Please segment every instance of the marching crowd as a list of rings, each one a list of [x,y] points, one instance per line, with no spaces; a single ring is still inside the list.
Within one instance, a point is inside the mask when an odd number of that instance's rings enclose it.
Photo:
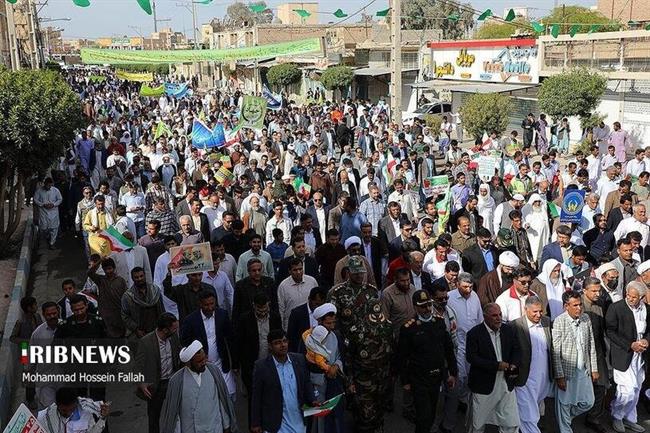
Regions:
[[[414,422],[416,433],[459,431],[465,422],[473,432],[482,432],[489,423],[509,432],[538,433],[540,417],[549,415],[548,397],[553,397],[556,427],[563,433],[572,432],[572,419],[586,412],[585,424],[595,432],[644,432],[637,419],[637,404],[648,403],[644,385],[648,336],[650,268],[646,206],[650,196],[650,148],[633,150],[620,124],[601,125],[585,133],[588,152],[574,150],[564,163],[557,154],[569,152],[568,139],[547,133],[546,117],[529,114],[518,131],[502,138],[495,132],[469,146],[459,143],[461,124],[429,125],[417,118],[409,126],[390,123],[386,104],[362,100],[297,104],[284,98],[282,109],[267,112],[263,130],[236,129],[240,94],[214,90],[184,98],[141,98],[136,84],[113,79],[92,82],[84,72],[72,72],[66,78],[79,95],[88,124],[51,172],[41,177],[32,194],[40,231],[50,248],[56,249],[60,232],[76,231],[89,263],[86,282],[63,281],[63,298],[38,305],[33,297],[22,300],[24,316],[12,332],[13,341],[51,341],[55,338],[108,338],[138,341],[137,365],[148,379],[137,386],[137,395],[146,401],[149,433],[197,433],[234,432],[246,425],[252,433],[379,432],[399,393],[403,415]],[[103,431],[108,410],[103,387],[78,390],[47,384],[35,387],[39,419],[50,433],[64,432],[81,423],[92,433]],[[178,275],[173,270],[170,248],[209,242],[214,271]],[[221,122],[229,140],[217,150],[193,147],[191,129],[198,118],[210,128]],[[585,190],[585,203],[578,221],[561,225],[559,212],[566,194]],[[452,186],[446,194],[426,191],[425,179],[446,174]],[[494,176],[480,178],[478,155],[492,155],[497,161]],[[238,397],[248,399],[248,420],[237,419],[233,404]],[[134,246],[113,251],[107,236],[126,238]],[[324,416],[303,418],[303,405],[322,408]],[[353,426],[345,417],[346,408],[353,412]]]

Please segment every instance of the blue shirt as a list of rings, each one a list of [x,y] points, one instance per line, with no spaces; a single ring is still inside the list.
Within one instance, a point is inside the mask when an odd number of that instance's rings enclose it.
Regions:
[[[305,433],[306,427],[304,423],[302,410],[299,406],[298,397],[297,382],[290,356],[284,363],[278,362],[274,356],[273,358],[282,389],[283,402],[282,417],[282,422],[278,433]]]
[[[341,243],[344,243],[347,238],[354,236],[361,237],[361,224],[367,222],[366,216],[357,211],[352,215],[350,215],[346,212],[343,213],[341,217],[340,230]]]
[[[493,255],[491,250],[485,250],[479,247],[483,255],[486,265],[488,272],[494,270],[494,264]]]

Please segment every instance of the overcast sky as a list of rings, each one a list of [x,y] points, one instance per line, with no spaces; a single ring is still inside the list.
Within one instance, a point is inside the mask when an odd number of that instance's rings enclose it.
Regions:
[[[74,5],[72,0],[48,0],[48,5],[39,13],[39,17],[55,19],[62,18],[70,18],[70,21],[56,21],[42,24],[64,28],[64,38],[91,38],[129,35],[134,36],[142,35],[147,36],[153,31],[153,19],[141,10],[136,0],[90,0],[91,6],[83,8]],[[191,38],[192,28],[192,14],[187,8],[175,6],[181,2],[188,4],[190,0],[156,0],[158,19],[170,18],[171,22],[159,23],[159,28],[169,26],[178,31],[185,31]],[[482,10],[491,8],[495,14],[502,14],[504,8],[526,5],[531,8],[529,13],[537,18],[546,15],[554,3],[552,0],[471,0],[472,7]],[[320,12],[333,12],[339,8],[350,15],[369,4],[372,0],[329,0],[320,2]],[[235,1],[215,0],[209,5],[197,5],[198,25],[209,22],[214,17],[223,17],[226,7]],[[388,8],[388,0],[376,0],[366,9],[367,14]],[[571,4],[593,6],[598,0],[574,0]],[[336,20],[332,15],[320,13],[320,22],[325,23]],[[285,0],[267,0],[267,5],[272,8],[287,1]],[[357,22],[359,14],[346,22]]]

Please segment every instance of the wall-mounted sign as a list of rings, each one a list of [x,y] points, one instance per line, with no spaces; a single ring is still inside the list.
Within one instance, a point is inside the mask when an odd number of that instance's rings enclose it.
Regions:
[[[452,94],[450,90],[446,89],[443,89],[438,92],[438,99],[443,102],[451,102],[452,100]]]
[[[471,54],[468,54],[467,49],[463,48],[464,49],[461,49],[458,56],[456,60],[456,65],[460,67],[470,67],[474,64],[475,60],[475,56]]]
[[[431,59],[427,62],[421,62],[424,66],[419,77],[425,80],[432,79],[471,80],[501,83],[539,83],[539,65],[537,41],[533,39],[506,39],[504,40],[480,40],[437,42],[431,42],[422,50],[421,54],[424,58],[428,53]]]

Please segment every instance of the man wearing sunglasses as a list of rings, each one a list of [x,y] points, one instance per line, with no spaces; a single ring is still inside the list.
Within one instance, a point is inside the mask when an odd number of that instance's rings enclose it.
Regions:
[[[500,307],[502,312],[502,318],[503,322],[508,322],[521,318],[525,313],[525,309],[526,299],[531,296],[537,296],[530,289],[532,278],[532,272],[527,266],[522,266],[514,271],[513,285],[507,290],[497,297],[496,302]]]

